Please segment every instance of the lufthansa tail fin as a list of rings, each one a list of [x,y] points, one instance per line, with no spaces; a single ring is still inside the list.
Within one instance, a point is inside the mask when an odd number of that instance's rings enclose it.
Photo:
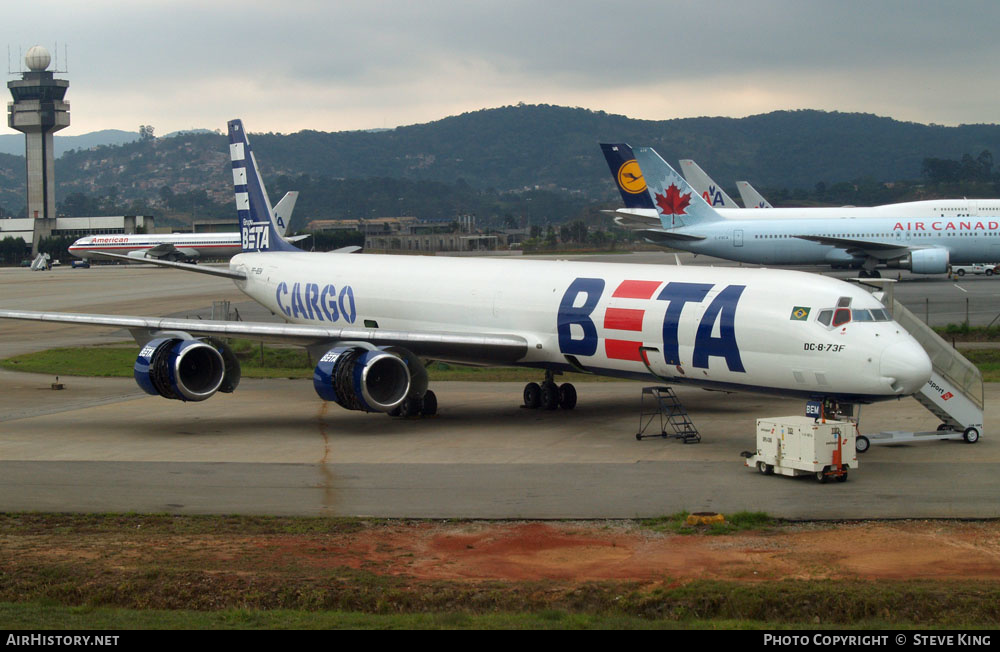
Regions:
[[[741,208],[700,166],[698,166],[692,159],[679,160],[683,175],[695,190],[701,194],[708,204],[714,208]]]
[[[662,226],[667,229],[704,223],[720,221],[725,219],[714,209],[663,159],[652,148],[641,147],[634,150],[635,156],[647,184],[650,198],[658,213]]]
[[[650,209],[654,208],[646,191],[646,185],[631,148],[626,144],[606,144],[602,143],[601,146],[610,169],[612,176],[621,195],[626,208],[635,208]]]
[[[302,251],[287,243],[276,230],[274,214],[245,131],[241,119],[228,121],[228,129],[234,186],[234,191],[240,229],[242,237],[242,251],[247,252],[280,251]]]

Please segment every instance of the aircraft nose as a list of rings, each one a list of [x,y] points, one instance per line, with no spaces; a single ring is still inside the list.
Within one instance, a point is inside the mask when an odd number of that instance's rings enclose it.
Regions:
[[[895,342],[884,349],[880,361],[880,374],[888,380],[893,390],[900,395],[907,395],[912,394],[919,390],[930,378],[932,366],[929,357],[922,347],[912,337],[904,341]]]

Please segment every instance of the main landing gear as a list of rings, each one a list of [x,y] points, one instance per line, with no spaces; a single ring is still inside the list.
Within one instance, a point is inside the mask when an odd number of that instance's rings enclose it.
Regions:
[[[389,412],[389,416],[409,418],[407,417],[427,417],[436,415],[438,405],[436,397],[433,391],[427,389],[422,396],[412,396],[407,398],[400,406]]]
[[[530,409],[542,408],[548,410],[553,410],[560,407],[567,410],[573,409],[577,401],[577,394],[574,386],[570,383],[556,384],[553,379],[555,375],[550,371],[546,371],[545,380],[540,384],[532,382],[525,385],[523,393],[523,407]]]

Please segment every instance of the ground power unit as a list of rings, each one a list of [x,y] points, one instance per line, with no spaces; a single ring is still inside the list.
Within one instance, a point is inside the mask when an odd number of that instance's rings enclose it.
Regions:
[[[788,476],[813,475],[821,483],[833,478],[841,482],[848,480],[848,470],[858,468],[855,438],[855,426],[852,422],[817,419],[801,415],[758,419],[756,423],[757,443],[757,452],[744,452],[745,466],[755,468],[764,475],[779,474]]]

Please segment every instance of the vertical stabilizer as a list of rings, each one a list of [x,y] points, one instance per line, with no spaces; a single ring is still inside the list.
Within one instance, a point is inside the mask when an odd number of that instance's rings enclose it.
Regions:
[[[276,251],[302,251],[286,242],[276,230],[274,214],[241,120],[237,119],[228,122],[228,128],[234,185],[234,191],[239,223],[242,239],[242,251],[247,252]]]
[[[681,170],[685,178],[690,184],[712,208],[741,208],[702,168],[692,160],[680,160]]]
[[[663,159],[652,148],[642,147],[633,150],[648,187],[649,195],[658,213],[662,226],[667,229],[704,223],[720,221],[724,219]]]
[[[299,192],[297,191],[289,191],[284,196],[272,209],[274,214],[276,230],[280,236],[284,237],[286,233]]]
[[[649,209],[654,208],[647,192],[646,184],[630,146],[626,144],[607,144],[601,143],[601,147],[617,187],[622,197],[625,207],[630,209],[634,208]]]
[[[745,207],[748,208],[774,208],[748,181],[737,181],[737,186]]]

